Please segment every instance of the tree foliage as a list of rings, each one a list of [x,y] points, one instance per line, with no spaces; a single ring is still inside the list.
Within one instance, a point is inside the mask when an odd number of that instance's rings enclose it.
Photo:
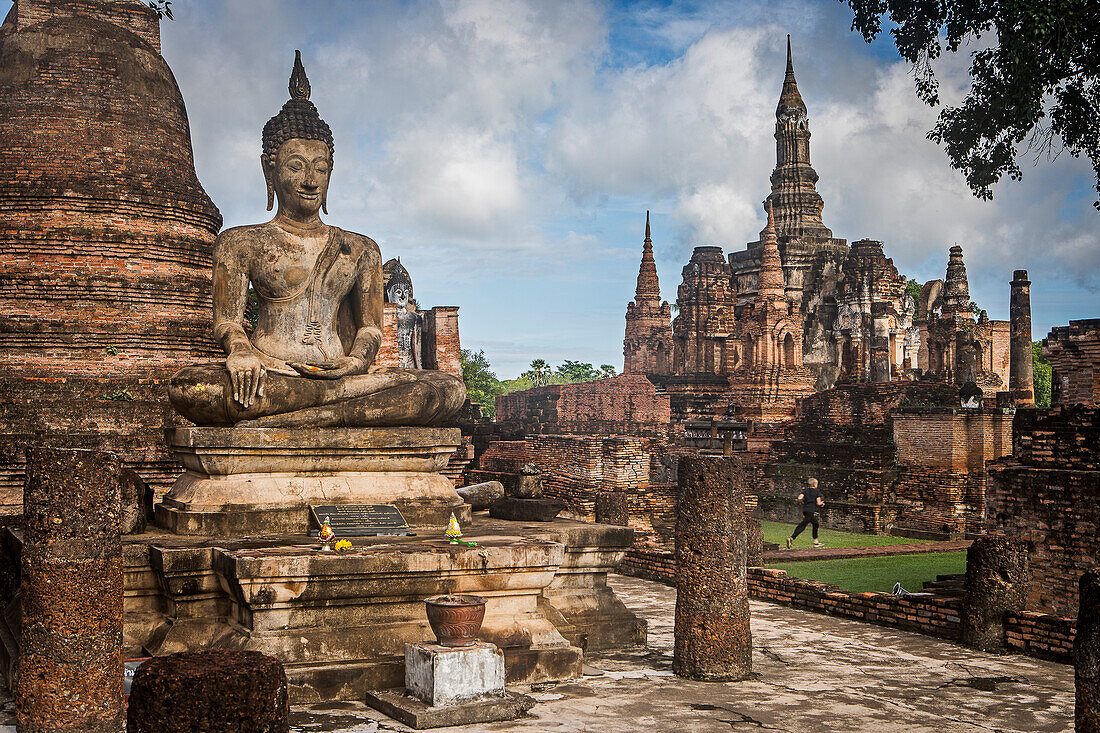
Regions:
[[[482,350],[477,351],[461,349],[460,356],[463,378],[469,399],[473,402],[481,406],[483,414],[491,417],[495,415],[495,397],[504,393],[504,386],[491,369],[491,365]]]
[[[922,286],[919,281],[913,278],[909,278],[907,281],[905,290],[906,294],[912,297],[915,302],[919,303],[922,290]]]
[[[602,378],[602,374],[589,363],[585,363],[569,360],[565,360],[556,370],[557,375],[561,377],[570,383],[578,383],[596,380]]]
[[[550,383],[552,372],[550,365],[544,359],[535,359],[530,362],[529,370],[522,373],[520,377],[528,380],[533,387],[545,386]]]
[[[174,19],[172,10],[171,8],[172,0],[150,0],[145,4],[157,13],[158,18],[167,18],[169,21]]]
[[[1043,354],[1041,342],[1032,342],[1033,362],[1033,377],[1035,406],[1039,408],[1049,408],[1051,399],[1052,368],[1049,362]]]
[[[1075,157],[1087,156],[1096,173],[1096,190],[1100,193],[1100,4],[1095,0],[844,0],[854,11],[853,29],[870,42],[881,32],[884,17],[895,26],[890,31],[901,57],[912,64],[918,97],[935,108],[942,105],[932,63],[945,51],[957,52],[961,46],[975,44],[970,71],[972,86],[959,106],[943,108],[928,138],[944,146],[953,167],[963,172],[973,193],[981,199],[992,199],[992,186],[1005,176],[1017,181],[1021,178],[1020,159],[1032,155],[1036,160],[1066,151]],[[1100,210],[1100,198],[1093,204]]]

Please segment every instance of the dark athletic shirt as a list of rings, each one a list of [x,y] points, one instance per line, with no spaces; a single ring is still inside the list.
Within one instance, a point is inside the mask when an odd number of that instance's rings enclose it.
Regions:
[[[803,512],[816,512],[821,508],[817,506],[817,499],[822,496],[822,495],[818,488],[806,487],[803,492]]]

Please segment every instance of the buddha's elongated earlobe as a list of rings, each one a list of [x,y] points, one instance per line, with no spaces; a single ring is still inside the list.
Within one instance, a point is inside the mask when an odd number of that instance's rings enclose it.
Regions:
[[[261,166],[263,170],[265,179],[267,195],[267,210],[272,211],[274,204],[274,190],[271,172],[269,171],[264,159],[264,155],[261,155]]]
[[[327,215],[329,213],[327,209],[327,189],[322,196],[322,200],[321,204],[323,212]]]

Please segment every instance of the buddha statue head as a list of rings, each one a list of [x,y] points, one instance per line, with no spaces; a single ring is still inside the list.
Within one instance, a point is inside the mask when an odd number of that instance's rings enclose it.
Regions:
[[[315,215],[319,207],[327,214],[327,189],[332,166],[334,145],[331,129],[320,117],[315,105],[309,101],[310,87],[301,59],[300,51],[296,50],[294,66],[289,83],[290,98],[283,106],[279,113],[268,121],[263,128],[261,162],[267,186],[267,209],[272,210],[277,195],[280,209],[299,218]]]
[[[386,302],[393,303],[403,309],[408,307],[413,301],[413,289],[410,276],[406,268],[400,263],[399,259],[392,259],[383,264],[384,293]]]

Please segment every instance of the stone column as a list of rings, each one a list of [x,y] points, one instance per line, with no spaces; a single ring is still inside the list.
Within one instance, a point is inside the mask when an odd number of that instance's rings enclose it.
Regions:
[[[746,564],[750,567],[763,567],[763,533],[761,520],[755,518],[750,515],[746,519],[746,537],[747,543]]]
[[[24,503],[24,540],[22,554],[22,636],[19,674],[16,687],[16,712],[19,733],[118,733],[122,726],[122,697],[123,565],[120,529],[120,461],[118,455],[97,451],[34,448],[27,451]]]
[[[1010,311],[1010,364],[1009,387],[1014,403],[1021,405],[1034,405],[1034,393],[1030,285],[1027,270],[1016,270],[1011,284]]]
[[[629,526],[629,518],[627,496],[626,492],[614,491],[597,491],[595,511],[597,523],[621,526]]]
[[[884,314],[874,316],[872,325],[873,329],[871,341],[871,381],[875,383],[885,383],[891,381],[891,360],[889,336],[889,326],[888,317]]]
[[[1073,652],[1075,672],[1076,701],[1075,710],[1075,730],[1079,733],[1100,733],[1100,568],[1093,568],[1081,577],[1079,587],[1079,608]]]
[[[961,642],[983,651],[1002,651],[1006,649],[1005,641],[1004,616],[1007,611],[1021,611],[1025,609],[1027,583],[1029,579],[1029,564],[1026,543],[997,536],[985,536],[975,540],[968,550],[965,583],[965,597],[961,621]]]
[[[675,546],[677,566],[677,598],[675,619],[674,672],[680,676],[693,679],[729,681],[746,679],[751,673],[751,640],[746,572],[746,532],[744,506],[744,477],[739,460],[731,457],[685,456],[679,461],[679,499]]]

